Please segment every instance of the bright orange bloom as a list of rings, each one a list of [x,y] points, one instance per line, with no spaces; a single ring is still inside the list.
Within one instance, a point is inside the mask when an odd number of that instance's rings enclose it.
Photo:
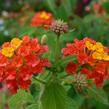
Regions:
[[[17,38],[12,39],[11,42],[5,43],[2,47],[2,48],[0,52],[0,82],[5,82],[7,86],[7,87],[12,93],[16,93],[18,88],[24,89],[24,90],[28,89],[31,83],[31,79],[33,75],[34,74],[43,72],[44,68],[46,67],[50,67],[51,64],[50,63],[48,60],[48,59],[41,58],[40,54],[41,55],[44,52],[48,51],[48,46],[44,45],[40,45],[40,44],[37,38],[31,39],[30,40],[29,36],[26,36],[22,39],[24,40],[21,40]]]
[[[34,17],[33,17],[31,22],[31,26],[37,27],[38,26],[45,26],[43,27],[48,28],[50,26],[54,19],[52,14],[48,12],[44,11],[40,11],[42,12],[37,12]]]

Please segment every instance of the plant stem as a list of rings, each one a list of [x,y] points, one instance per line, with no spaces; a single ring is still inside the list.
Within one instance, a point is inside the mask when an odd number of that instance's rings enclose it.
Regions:
[[[43,84],[46,84],[46,82],[37,78],[34,77],[32,78],[39,82]]]
[[[56,39],[56,55],[55,53],[56,62],[58,62],[60,57],[60,39],[59,41],[60,36],[57,36]]]
[[[71,76],[71,74],[68,74],[61,77],[61,79],[63,79],[69,76]]]

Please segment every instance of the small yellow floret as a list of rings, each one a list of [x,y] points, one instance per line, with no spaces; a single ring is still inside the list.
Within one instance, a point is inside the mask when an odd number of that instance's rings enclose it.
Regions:
[[[102,60],[103,56],[104,55],[98,52],[94,52],[92,55],[93,59],[95,59]]]
[[[90,41],[86,41],[85,44],[88,49],[88,50],[92,50],[93,45]]]
[[[11,46],[15,49],[17,49],[21,44],[22,42],[23,41],[18,38],[13,38],[11,41]]]
[[[108,61],[109,61],[109,55],[105,54],[103,57],[103,60]]]
[[[87,42],[85,44],[88,49],[89,50],[93,51],[92,55],[93,59],[101,60],[108,61],[109,61],[109,56],[106,52],[105,54],[104,47],[100,42],[95,42],[97,43],[93,44],[89,41],[85,41]]]
[[[103,45],[99,42],[97,42],[94,46],[95,50],[98,52],[104,52],[104,50]]]
[[[98,52],[94,52],[92,55],[93,59],[104,60],[105,61],[109,61],[109,55],[105,53]]]
[[[47,13],[46,12],[42,12],[40,16],[40,18],[42,18],[47,20],[49,17]]]
[[[9,58],[13,56],[14,52],[14,49],[11,47],[5,47],[7,48],[3,48],[1,51],[1,52],[4,56],[9,57]]]

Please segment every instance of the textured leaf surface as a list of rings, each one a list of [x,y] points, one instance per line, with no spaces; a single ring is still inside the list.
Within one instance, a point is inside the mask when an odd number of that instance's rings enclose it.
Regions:
[[[34,103],[34,100],[32,96],[26,92],[22,90],[19,90],[18,93],[12,96],[9,101],[9,105],[10,109],[23,109],[23,107],[25,107],[27,103]]]
[[[69,97],[68,96],[67,101],[66,109],[80,109],[80,107],[83,101],[84,100],[80,98],[80,100],[76,100]]]
[[[42,96],[42,105],[43,109],[65,109],[67,100],[66,98],[67,96],[66,91],[64,89],[59,83],[55,82],[52,82],[46,86],[44,92]]]
[[[101,103],[106,104],[104,105],[109,105],[108,97],[104,91],[103,89],[102,89],[91,88],[87,89],[89,96],[90,96],[95,99],[95,100],[100,102]]]
[[[26,109],[38,109],[38,105],[36,104],[31,104],[33,105],[29,105]]]

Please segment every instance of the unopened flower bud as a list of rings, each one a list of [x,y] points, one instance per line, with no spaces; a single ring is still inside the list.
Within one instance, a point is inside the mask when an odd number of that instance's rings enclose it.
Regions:
[[[41,39],[41,44],[46,44],[48,37],[47,39],[47,35],[43,35]]]
[[[74,85],[79,92],[83,91],[85,87],[86,88],[87,87],[87,83],[85,75],[77,74],[78,75],[74,75],[74,80],[73,81]]]
[[[62,21],[63,20],[58,20],[54,21],[51,25],[51,27],[50,27],[52,31],[56,33],[57,35],[61,35],[60,34],[68,32],[68,27],[67,23]]]

